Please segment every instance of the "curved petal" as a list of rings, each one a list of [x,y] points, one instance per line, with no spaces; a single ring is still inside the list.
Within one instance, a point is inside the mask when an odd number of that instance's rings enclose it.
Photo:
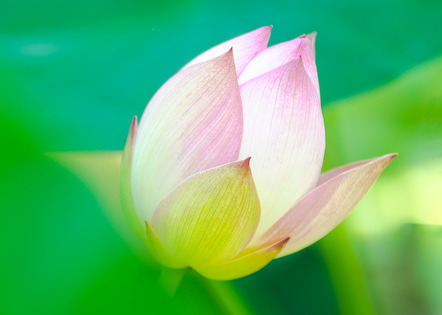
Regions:
[[[313,83],[319,96],[320,96],[319,85],[317,70],[315,59],[315,50],[316,32],[311,34],[307,35],[307,37],[302,40],[302,44],[300,48],[300,54],[302,57],[305,69],[309,77]]]
[[[135,204],[140,220],[149,222],[156,207],[162,198],[176,185],[189,176],[206,169],[237,160],[241,141],[242,129],[243,124],[241,102],[233,60],[232,52],[230,51],[224,55],[181,71],[164,84],[162,88],[158,91],[148,105],[141,120],[136,139],[132,172],[132,189]]]
[[[304,69],[301,57],[278,68],[247,82],[241,86],[241,93],[243,101],[244,121],[243,141],[241,146],[240,157],[253,156],[251,166],[262,208],[261,220],[255,238],[262,234],[280,218],[302,195],[315,186],[319,176],[322,164],[325,146],[325,138],[323,121],[319,98],[312,83]]]
[[[219,260],[227,260],[236,256],[249,242],[258,224],[260,213],[259,201],[252,177],[249,165],[249,158],[244,161],[231,163],[199,173],[187,179],[173,190],[167,197],[163,199],[156,210],[152,219],[152,225],[165,247],[178,261],[195,268]]]
[[[319,85],[315,60],[314,44],[315,38],[315,32],[306,36],[303,35],[290,41],[284,42],[270,47],[261,52],[255,57],[253,58],[239,77],[239,83],[240,85],[258,76],[281,66],[301,56],[307,73],[314,84],[319,96]]]
[[[135,138],[137,131],[137,116],[135,116],[132,121],[129,132],[125,147],[123,152],[121,164],[120,196],[122,211],[125,218],[128,224],[135,234],[141,238],[144,238],[144,232],[142,226],[138,217],[136,211],[132,195],[131,179],[131,175],[133,156],[133,151],[135,142]]]
[[[233,47],[233,51],[236,68],[238,76],[242,73],[246,66],[255,55],[266,48],[270,37],[272,26],[266,26],[244,34],[222,43],[212,48],[201,54],[185,65],[183,69],[201,62],[203,62],[218,56],[226,52]]]
[[[240,85],[245,82],[258,76],[281,66],[293,60],[298,58],[300,56],[301,36],[292,40],[274,45],[269,47],[258,54],[252,59],[238,79]]]
[[[196,269],[199,273],[208,278],[215,280],[231,280],[243,277],[253,273],[261,269],[277,256],[287,243],[289,239],[288,237],[273,244],[259,248],[247,249],[242,252],[236,257],[228,262],[200,267]]]
[[[310,40],[312,44],[313,54],[314,58],[316,54],[315,52],[316,46],[315,48],[316,44],[316,40],[317,32],[313,32],[306,35],[306,36],[309,40],[310,38]]]
[[[304,197],[288,212],[264,234],[260,241],[265,244],[272,243],[274,240],[279,239],[283,236],[290,236],[290,239],[283,251],[279,255],[279,257],[291,254],[315,242],[324,236],[337,226],[352,210],[368,191],[378,177],[386,167],[397,154],[391,154],[373,159],[350,164],[323,174],[319,185]]]

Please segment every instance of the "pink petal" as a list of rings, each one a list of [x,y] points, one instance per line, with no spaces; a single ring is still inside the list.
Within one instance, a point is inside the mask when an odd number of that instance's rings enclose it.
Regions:
[[[285,256],[297,251],[315,242],[324,236],[337,226],[352,210],[368,191],[378,177],[386,167],[397,154],[390,154],[377,158],[359,162],[344,166],[330,171],[322,175],[318,186],[304,197],[288,212],[263,235],[260,242],[267,244],[284,237],[290,236],[290,240],[279,256]]]
[[[136,139],[132,172],[132,188],[135,204],[140,220],[150,222],[151,217],[160,200],[176,185],[189,176],[203,170],[229,162],[237,160],[241,141],[243,120],[242,115],[241,101],[233,59],[232,50],[219,57],[211,60],[188,68],[178,73],[164,84],[151,100],[142,117]]]
[[[266,26],[247,33],[222,43],[212,48],[201,54],[185,65],[183,69],[201,62],[207,61],[224,53],[233,47],[233,51],[236,68],[238,76],[239,76],[250,61],[255,55],[266,48],[270,37],[272,26]]]
[[[313,32],[306,35],[306,37],[310,40],[312,44],[313,54],[315,57],[315,48],[317,32]]]
[[[258,54],[252,59],[243,72],[239,77],[239,83],[241,84],[262,74],[272,70],[281,66],[292,60],[297,59],[300,55],[301,38],[299,37],[289,41],[285,42],[269,47]]]
[[[325,146],[325,138],[323,121],[319,98],[313,85],[304,68],[301,58],[298,58],[245,83],[241,87],[241,93],[243,101],[244,121],[244,131],[240,154],[240,159],[252,155],[251,167],[261,202],[262,212],[260,223],[255,238],[262,234],[280,218],[304,194],[315,186],[320,174]]]
[[[303,60],[305,69],[316,88],[319,95],[319,86],[315,60],[314,46],[315,34],[310,34],[307,36],[303,35],[295,39],[272,46],[259,53],[256,57],[253,58],[239,77],[239,81],[240,85],[245,82],[281,66],[301,56]]]
[[[319,95],[320,95],[319,90],[319,84],[315,59],[315,46],[314,46],[316,38],[316,33],[312,33],[307,36],[307,38],[303,39],[302,42],[300,53],[302,57],[304,64],[305,69],[307,73],[314,85]]]

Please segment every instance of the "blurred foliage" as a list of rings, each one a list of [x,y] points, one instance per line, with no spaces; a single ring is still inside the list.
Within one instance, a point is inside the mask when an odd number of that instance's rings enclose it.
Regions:
[[[442,2],[435,0],[350,1],[346,0],[300,2],[280,0],[270,1],[138,1],[22,1],[2,0],[0,4],[0,135],[1,142],[0,185],[1,198],[0,245],[2,256],[0,267],[0,314],[134,313],[225,314],[362,314],[442,314],[442,230],[441,226],[442,148],[442,59],[441,22]],[[160,85],[191,58],[215,44],[263,25],[274,24],[271,44],[290,39],[302,33],[318,31],[317,58],[327,134],[326,168],[395,151],[400,154],[348,220],[321,241],[298,253],[275,261],[258,273],[229,283],[207,281],[193,272],[187,273],[173,300],[156,287],[160,268],[125,225],[118,210],[119,153],[90,155],[82,153],[61,156],[45,155],[44,151],[75,150],[119,150],[123,147],[131,117],[142,113],[147,102]],[[424,64],[386,85],[405,71],[430,59],[429,63]]]
[[[323,104],[382,85],[412,66],[437,55],[442,51],[442,41],[436,40],[442,32],[441,18],[442,2],[435,0],[398,0],[382,1],[316,0],[307,2],[279,0],[271,1],[234,0],[212,1],[195,0],[177,1],[160,1],[120,0],[104,1],[2,0],[0,4],[0,61],[1,84],[10,86],[3,92],[21,100],[6,112],[12,117],[20,116],[38,135],[45,150],[119,150],[125,141],[126,130],[134,113],[140,115],[156,90],[185,63],[204,50],[222,41],[264,25],[275,24],[270,43],[277,43],[313,31],[318,31],[317,59]]]

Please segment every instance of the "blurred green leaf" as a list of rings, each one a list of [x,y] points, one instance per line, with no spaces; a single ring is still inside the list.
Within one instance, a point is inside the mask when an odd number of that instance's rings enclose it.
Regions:
[[[332,104],[325,109],[324,117],[326,126],[327,146],[325,160],[325,169],[354,161],[394,152],[400,153],[398,157],[381,176],[360,206],[356,214],[351,219],[358,222],[361,230],[369,228],[380,229],[391,224],[415,223],[442,224],[442,215],[440,209],[442,202],[442,195],[436,192],[442,187],[442,88],[442,57],[411,70],[395,81],[383,87],[361,95]]]
[[[84,1],[25,0],[21,1],[4,0],[0,5],[0,83],[10,86],[1,90],[15,98],[22,98],[25,94],[27,99],[7,109],[10,116],[32,121],[45,150],[122,150],[130,121],[134,114],[140,115],[148,101],[159,87],[189,60],[206,49],[230,38],[264,25],[274,24],[271,44],[291,39],[303,33],[318,31],[317,59],[322,98],[324,103],[377,87],[394,78],[412,66],[438,55],[442,49],[442,41],[436,39],[442,32],[440,17],[442,2],[431,0],[352,1],[344,0],[325,1],[317,0],[306,2],[280,0],[272,1],[232,0],[214,1],[190,0],[142,1],[138,0]]]

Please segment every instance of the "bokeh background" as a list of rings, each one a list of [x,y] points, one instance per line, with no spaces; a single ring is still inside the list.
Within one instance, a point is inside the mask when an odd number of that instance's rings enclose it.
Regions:
[[[294,1],[282,0],[166,1],[137,0],[23,1],[1,0],[0,5],[0,214],[0,314],[77,314],[81,313],[194,314],[442,314],[442,23],[442,2],[437,0],[370,0]],[[118,210],[118,151],[123,148],[130,120],[134,114],[140,116],[155,91],[186,62],[209,47],[264,25],[274,25],[270,45],[291,39],[303,33],[318,31],[316,53],[327,136],[327,147],[324,170],[353,161],[395,152],[399,154],[356,210],[347,220],[321,241],[293,255],[274,261],[256,274],[230,282],[209,281],[192,272],[187,273],[174,298],[169,297],[156,287],[160,268],[127,228]],[[72,153],[47,154],[60,151]]]

